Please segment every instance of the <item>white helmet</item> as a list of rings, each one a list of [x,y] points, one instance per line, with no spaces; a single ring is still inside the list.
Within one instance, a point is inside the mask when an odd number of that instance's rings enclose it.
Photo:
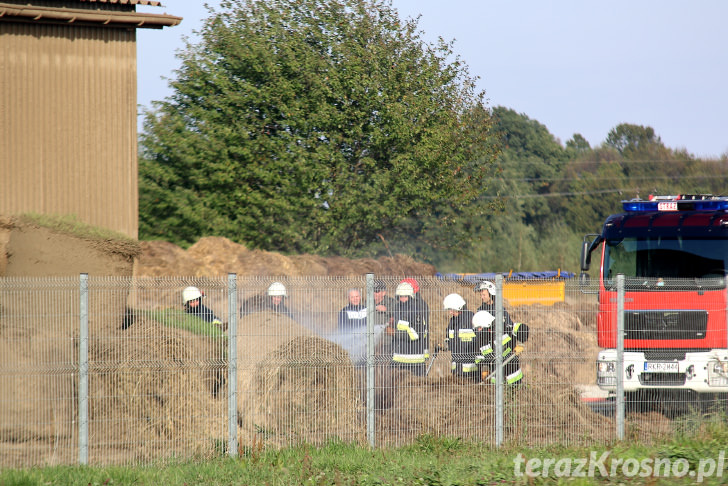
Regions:
[[[476,293],[487,289],[489,293],[492,297],[496,295],[496,286],[492,282],[483,280],[477,284],[476,283],[475,289]]]
[[[267,288],[267,296],[280,296],[287,297],[287,292],[285,287],[282,283],[278,282],[274,282]]]
[[[490,328],[495,318],[490,312],[486,311],[479,311],[474,314],[474,316],[472,320],[473,328]]]
[[[183,301],[185,304],[191,301],[201,298],[202,294],[200,290],[196,287],[192,286],[188,286],[182,291]]]
[[[444,309],[449,310],[461,311],[465,307],[466,303],[462,296],[456,293],[448,294],[444,299],[443,303]]]
[[[414,290],[411,284],[407,282],[401,282],[397,287],[395,293],[396,296],[407,296],[413,298],[414,296]]]

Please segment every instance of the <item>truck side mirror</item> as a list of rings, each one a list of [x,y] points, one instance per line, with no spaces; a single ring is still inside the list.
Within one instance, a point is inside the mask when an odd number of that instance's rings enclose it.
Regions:
[[[590,276],[587,272],[589,271],[591,260],[591,253],[602,241],[601,235],[590,234],[584,236],[582,244],[580,261],[581,271],[579,278],[579,284],[583,293],[597,293],[597,291],[591,288]]]
[[[591,243],[585,239],[582,244],[581,255],[581,265],[582,275],[590,269],[591,252],[589,251]]]
[[[591,261],[591,254],[594,249],[603,241],[601,235],[595,234],[588,234],[583,237],[581,252],[581,268],[582,272],[586,272],[589,270]]]

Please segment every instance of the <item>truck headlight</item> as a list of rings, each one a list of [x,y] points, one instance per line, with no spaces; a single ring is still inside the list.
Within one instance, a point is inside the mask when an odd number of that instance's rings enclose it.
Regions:
[[[712,360],[708,362],[707,370],[708,372],[708,385],[713,386],[728,386],[728,361]]]
[[[616,361],[597,361],[597,384],[606,386],[611,385],[616,385]]]
[[[616,376],[616,362],[612,361],[597,361],[597,374],[610,374]]]

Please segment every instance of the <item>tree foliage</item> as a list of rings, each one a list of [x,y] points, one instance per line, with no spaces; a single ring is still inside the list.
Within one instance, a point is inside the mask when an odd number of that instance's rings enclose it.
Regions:
[[[477,238],[469,254],[438,259],[438,270],[452,272],[569,270],[578,272],[580,243],[584,235],[599,232],[604,221],[609,214],[621,211],[621,200],[657,194],[701,193],[728,195],[728,178],[724,169],[727,161],[701,161],[682,151],[671,150],[663,145],[653,128],[636,125],[623,124],[612,129],[601,145],[592,149],[582,135],[576,134],[563,147],[540,123],[510,109],[498,107],[493,110],[498,131],[503,134],[504,145],[502,153],[494,167],[495,172],[481,197],[499,201],[486,217],[485,232]]]
[[[503,148],[496,164],[496,173],[486,193],[487,197],[501,197],[504,202],[503,216],[512,221],[517,220],[539,232],[547,225],[551,213],[548,198],[567,159],[566,151],[549,131],[539,122],[505,107],[495,107],[493,111],[496,130],[500,134]]]
[[[610,131],[607,136],[605,144],[616,149],[621,154],[625,156],[649,149],[650,147],[663,146],[660,137],[656,135],[652,127],[623,123],[618,125]]]
[[[220,12],[212,12],[200,33],[200,41],[180,54],[181,66],[172,82],[173,94],[148,114],[140,141],[140,237],[165,239],[184,245],[207,235],[222,235],[248,246],[282,252],[377,256],[388,252],[401,252],[432,263],[442,272],[530,271],[557,269],[578,271],[579,244],[584,234],[598,232],[607,215],[620,210],[620,200],[651,194],[707,193],[728,195],[727,159],[704,161],[664,146],[653,127],[623,123],[611,129],[602,144],[593,147],[577,132],[564,146],[539,122],[505,107],[487,108],[464,64],[452,52],[451,43],[423,43],[415,20],[402,21],[386,0],[224,0]]]
[[[454,215],[472,212],[485,174],[495,155],[490,116],[464,64],[452,54],[451,45],[442,41],[435,45],[421,41],[416,20],[402,21],[386,0],[237,0],[222,2],[220,12],[212,12],[200,33],[200,42],[180,54],[181,66],[171,84],[174,93],[147,114],[140,142],[140,236],[147,238],[164,238],[184,245],[206,235],[220,235],[259,249],[350,255],[381,252],[385,241],[413,237],[419,246],[455,244],[446,232],[425,230],[449,225]]]

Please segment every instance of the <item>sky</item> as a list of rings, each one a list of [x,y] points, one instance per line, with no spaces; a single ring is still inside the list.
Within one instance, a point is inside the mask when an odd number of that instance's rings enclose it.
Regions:
[[[716,158],[728,153],[728,15],[728,0],[618,0],[604,1],[564,0],[391,0],[401,18],[418,18],[424,41],[435,42],[439,37],[454,42],[453,51],[467,64],[470,75],[478,78],[478,89],[485,91],[489,107],[505,106],[543,124],[563,145],[578,132],[594,147],[602,143],[611,129],[622,123],[651,126],[668,148],[683,149],[697,157]],[[162,0],[164,7],[137,6],[137,12],[162,13],[183,17],[180,25],[162,30],[137,29],[138,77],[138,106],[149,109],[152,101],[165,99],[172,93],[168,85],[180,63],[175,54],[185,48],[183,37],[196,41],[195,33],[209,14],[201,2],[193,0]],[[207,4],[217,9],[220,0],[207,0]]]

